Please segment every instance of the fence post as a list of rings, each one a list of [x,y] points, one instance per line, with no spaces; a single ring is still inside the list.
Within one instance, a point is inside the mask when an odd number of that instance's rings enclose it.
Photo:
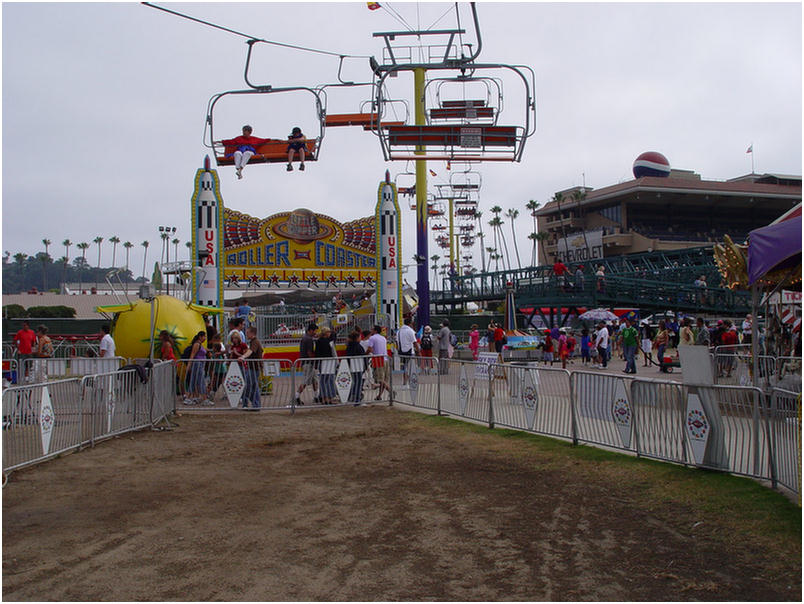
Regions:
[[[763,393],[764,396],[770,396],[769,412],[766,419],[766,439],[768,443],[768,451],[772,488],[777,489],[778,476],[776,458],[776,449],[775,442],[777,417],[778,399],[775,392],[772,391],[769,395]]]
[[[437,415],[442,415],[441,408],[441,381],[440,358],[437,365],[438,369],[436,373],[437,377]]]
[[[295,415],[296,399],[297,394],[296,383],[296,368],[299,361],[298,359],[292,363],[290,368],[291,380],[291,415]]]
[[[393,378],[394,368],[394,362],[395,356],[390,357],[386,357],[385,361],[389,364],[389,372],[388,370],[389,378],[389,407],[393,407],[394,398],[395,394]],[[402,366],[401,359],[400,360],[400,366]]]
[[[489,407],[489,411],[488,420],[490,429],[493,429],[495,424],[494,419],[493,396],[493,389],[495,370],[495,365],[489,363],[489,370],[488,374],[489,384],[489,395],[488,399]]]
[[[575,401],[576,401],[575,390],[575,380],[572,379],[573,374],[570,374],[569,400],[571,416],[571,436],[573,445],[578,445],[577,424],[577,413]]]

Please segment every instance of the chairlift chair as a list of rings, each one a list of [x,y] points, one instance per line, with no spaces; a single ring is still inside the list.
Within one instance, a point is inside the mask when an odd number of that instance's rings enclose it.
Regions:
[[[466,105],[461,116],[451,120],[445,117],[422,125],[408,125],[384,124],[381,111],[378,132],[385,160],[413,160],[420,159],[470,163],[484,161],[521,161],[525,142],[535,131],[535,104],[531,94],[535,86],[535,78],[531,69],[526,66],[495,64],[472,64],[462,67],[460,77],[441,78],[445,81],[493,81],[497,85],[497,79],[475,74],[483,70],[509,70],[521,79],[525,96],[524,115],[512,125],[499,125],[502,113],[496,111],[493,119],[469,119]],[[381,107],[385,100],[383,96],[384,82],[389,75],[405,68],[405,66],[392,66],[378,73],[377,94],[377,106]],[[453,65],[432,65],[428,69],[457,70]],[[471,110],[482,108],[476,107],[473,99]]]
[[[317,161],[324,132],[323,119],[325,112],[319,93],[312,88],[304,87],[290,87],[278,88],[268,87],[264,89],[248,89],[227,91],[213,95],[208,103],[204,136],[204,144],[213,151],[217,166],[229,166],[234,165],[233,154],[237,147],[232,146],[225,146],[220,140],[216,140],[214,128],[214,114],[217,103],[223,98],[229,96],[273,94],[302,91],[311,94],[319,124],[318,132],[312,137],[306,134],[305,151],[305,161]],[[269,138],[265,143],[256,148],[256,154],[249,159],[249,164],[270,163],[287,163],[287,155],[288,139],[278,139]],[[294,154],[294,161],[299,161],[298,154]]]

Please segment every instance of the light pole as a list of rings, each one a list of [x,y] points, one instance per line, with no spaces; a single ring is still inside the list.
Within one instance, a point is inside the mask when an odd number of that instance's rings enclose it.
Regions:
[[[177,228],[174,226],[160,226],[158,227],[162,244],[162,254],[160,257],[164,256],[164,263],[169,264],[169,244],[171,236],[175,235]],[[169,294],[169,274],[164,274],[166,290],[166,294]]]

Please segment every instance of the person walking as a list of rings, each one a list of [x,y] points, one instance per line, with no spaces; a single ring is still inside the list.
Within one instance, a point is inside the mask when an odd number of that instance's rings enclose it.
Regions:
[[[434,368],[432,360],[433,354],[433,345],[432,328],[427,324],[423,329],[420,345],[420,353],[422,357],[422,369],[427,371],[428,373],[432,373]]]
[[[99,346],[99,357],[115,357],[115,343],[110,334],[110,326],[105,324],[101,328],[101,338]]]
[[[388,354],[387,347],[387,340],[382,334],[382,328],[378,325],[374,325],[371,335],[368,340],[368,350],[372,356],[371,360],[374,380],[378,385],[378,391],[375,400],[380,401],[384,390],[389,391],[389,399],[393,401],[394,395],[389,382],[389,369],[387,359]]]
[[[299,386],[294,399],[295,405],[301,405],[305,404],[301,400],[301,394],[308,385],[312,386],[313,390],[317,395],[318,385],[316,378],[315,357],[314,351],[315,337],[318,327],[316,323],[311,321],[308,325],[305,333],[302,337],[300,343],[300,352],[299,357],[303,375],[302,382]]]
[[[347,345],[345,353],[349,364],[352,381],[348,401],[358,404],[362,401],[363,381],[363,372],[365,371],[364,358],[366,351],[360,342],[361,335],[359,331],[353,331],[348,334],[347,339]]]
[[[695,335],[695,345],[701,345],[709,347],[710,343],[710,334],[709,329],[705,322],[703,318],[699,317],[696,320],[697,331]]]
[[[478,361],[479,349],[479,342],[480,336],[477,324],[472,324],[471,329],[469,336],[470,338],[469,347],[472,353],[472,357],[474,361]]]
[[[635,360],[637,351],[637,347],[639,335],[637,329],[635,328],[631,319],[627,318],[624,321],[624,326],[619,333],[622,341],[623,353],[625,358],[626,364],[624,371],[626,373],[633,374],[637,373]]]
[[[403,385],[407,385],[408,381],[408,366],[412,357],[419,354],[419,345],[417,341],[415,331],[411,328],[412,317],[405,317],[403,321],[403,326],[397,331],[397,342],[399,350],[403,380]]]
[[[444,319],[441,324],[437,337],[438,344],[439,374],[444,375],[449,374],[449,369],[448,360],[450,356],[449,350],[450,348],[451,333],[448,319]]]
[[[486,333],[486,338],[487,342],[488,352],[495,352],[495,324],[492,320],[488,325]]]
[[[601,322],[598,326],[598,330],[596,334],[595,343],[598,353],[600,363],[597,368],[607,368],[609,339],[609,332],[604,322]]]
[[[688,317],[682,319],[681,327],[679,331],[679,345],[695,345],[695,336],[691,327],[692,320]]]
[[[664,354],[669,341],[669,331],[664,320],[660,320],[658,326],[658,330],[653,342],[653,346],[657,351],[657,356],[659,364],[659,372],[665,372],[664,363]]]
[[[261,344],[257,337],[257,330],[255,326],[251,326],[246,329],[246,334],[248,342],[247,349],[239,358],[246,365],[245,370],[245,377],[246,387],[244,393],[242,405],[243,409],[254,411],[261,409],[260,386],[259,380],[261,376],[263,349]],[[253,407],[249,409],[249,403],[252,403]]]
[[[30,370],[28,360],[33,357],[33,352],[36,339],[36,333],[31,329],[28,320],[23,320],[21,329],[13,336],[13,342],[16,348],[18,362],[24,377],[27,377]]]
[[[336,361],[330,360],[336,357],[335,344],[336,334],[326,327],[322,328],[314,347],[315,357],[318,361],[319,365],[320,381],[320,401],[324,404],[333,404],[335,395],[336,394],[334,381],[336,369],[335,365]]]

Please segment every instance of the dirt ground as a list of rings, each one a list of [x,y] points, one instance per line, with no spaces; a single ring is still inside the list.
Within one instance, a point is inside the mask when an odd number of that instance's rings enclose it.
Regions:
[[[400,409],[381,406],[329,410],[181,416],[174,431],[130,434],[12,475],[3,492],[3,599],[8,600],[213,600],[264,601],[335,600],[378,601],[411,600],[801,600],[801,552],[790,561],[790,576],[769,576],[761,547],[724,534],[712,520],[695,529],[686,511],[671,503],[641,504],[627,480],[617,483],[580,468],[578,461],[540,463],[539,454],[513,439],[455,429]]]

